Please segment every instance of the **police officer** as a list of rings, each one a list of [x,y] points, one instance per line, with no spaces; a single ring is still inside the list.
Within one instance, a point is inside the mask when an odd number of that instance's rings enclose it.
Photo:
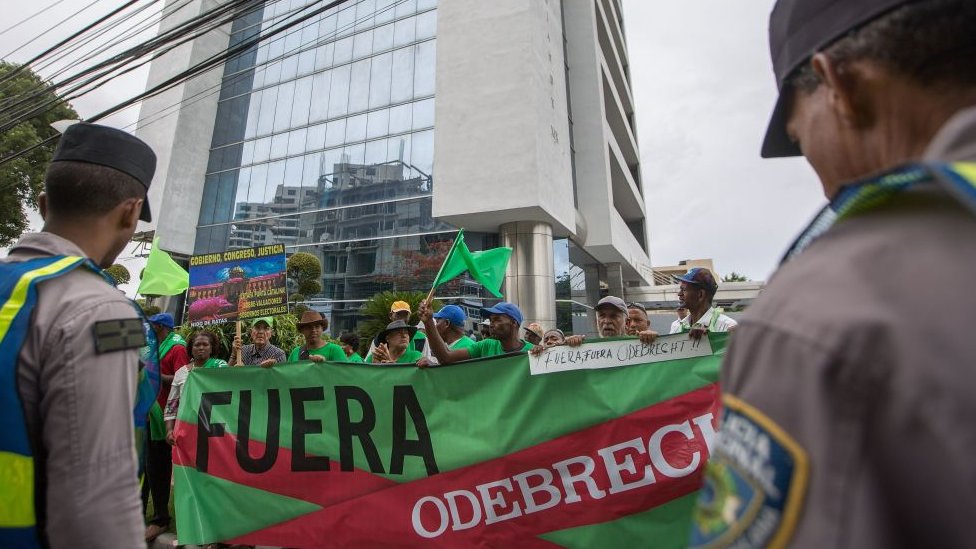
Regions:
[[[721,428],[694,517],[691,546],[780,547],[973,547],[972,520],[976,502],[976,368],[976,339],[967,333],[973,317],[972,289],[976,274],[976,6],[972,0],[778,0],[769,22],[772,59],[780,94],[762,151],[765,157],[804,155],[818,174],[830,205],[793,245],[784,264],[740,322],[723,364],[721,386],[726,393]]]
[[[0,316],[0,463],[5,504],[0,505],[0,547],[144,547],[133,424],[135,395],[139,370],[140,348],[149,340],[134,304],[104,278],[99,269],[110,266],[132,237],[139,220],[150,221],[147,193],[155,168],[155,155],[144,142],[120,130],[81,122],[66,129],[53,156],[38,203],[44,226],[41,233],[26,234],[0,263],[0,302],[6,315]]]

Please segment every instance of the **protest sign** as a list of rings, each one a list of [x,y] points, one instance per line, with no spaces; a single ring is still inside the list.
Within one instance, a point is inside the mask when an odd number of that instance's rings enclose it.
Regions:
[[[237,320],[244,320],[287,313],[286,264],[284,246],[280,244],[191,256],[189,273],[190,287],[187,293],[188,315],[191,325],[196,327],[222,323]]]
[[[644,344],[634,337],[607,338],[597,340],[584,346],[573,347],[562,345],[549,348],[540,355],[529,357],[531,374],[535,375],[583,369],[594,369],[611,368],[686,358],[704,357],[713,354],[708,338],[690,339],[686,333],[658,337],[653,344]]]
[[[718,370],[727,335],[710,335],[712,355],[614,368],[583,369],[532,377],[526,354],[497,357],[433,369],[337,363],[293,363],[270,368],[195,369],[183,393],[176,429],[175,469],[177,522],[181,544],[216,542],[313,548],[356,546],[599,546],[684,547],[689,536],[691,511],[715,433],[718,408]]]

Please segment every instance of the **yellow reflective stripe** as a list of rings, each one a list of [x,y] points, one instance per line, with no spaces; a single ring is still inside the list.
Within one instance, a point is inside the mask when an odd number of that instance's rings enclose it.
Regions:
[[[35,278],[56,273],[82,260],[82,258],[68,256],[47,266],[24,274],[17,283],[9,298],[0,309],[0,342],[4,339],[16,315],[24,304],[30,284]]]
[[[34,475],[33,458],[9,452],[0,452],[0,511],[0,528],[13,528],[35,526],[34,502],[32,497],[34,488]]]
[[[970,182],[976,185],[976,163],[962,162],[952,164],[953,169],[956,171]]]

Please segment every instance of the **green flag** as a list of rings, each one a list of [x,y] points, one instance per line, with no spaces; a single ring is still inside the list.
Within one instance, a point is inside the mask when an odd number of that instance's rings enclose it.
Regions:
[[[164,251],[158,245],[158,237],[153,240],[153,246],[148,258],[146,266],[143,272],[139,288],[137,292],[143,295],[176,295],[185,292],[189,285],[189,274]]]
[[[465,243],[462,229],[458,234],[454,243],[439,271],[433,283],[434,288],[466,272],[470,273],[473,279],[483,286],[496,297],[502,297],[500,290],[512,251],[512,248],[502,247],[471,253]]]

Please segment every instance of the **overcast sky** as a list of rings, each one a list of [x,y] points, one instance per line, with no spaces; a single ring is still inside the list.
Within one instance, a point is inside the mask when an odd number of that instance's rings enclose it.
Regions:
[[[766,26],[773,0],[751,0],[742,2],[637,0],[623,0],[632,82],[636,102],[638,139],[641,151],[652,265],[672,265],[683,259],[712,258],[719,274],[735,271],[758,280],[767,279],[787,245],[825,201],[811,168],[801,159],[764,160],[759,157],[760,143],[776,96],[769,60]],[[22,62],[120,4],[122,0],[102,0],[15,54],[7,54],[93,1],[63,0],[56,7],[14,29],[0,34],[0,53],[4,60]],[[146,71],[138,71],[72,102],[81,116],[89,116],[139,93],[145,86]],[[3,29],[53,4],[58,0],[31,2],[5,2]],[[138,109],[130,109],[101,122],[122,128],[136,121]],[[140,262],[126,262],[135,277],[141,268]]]

